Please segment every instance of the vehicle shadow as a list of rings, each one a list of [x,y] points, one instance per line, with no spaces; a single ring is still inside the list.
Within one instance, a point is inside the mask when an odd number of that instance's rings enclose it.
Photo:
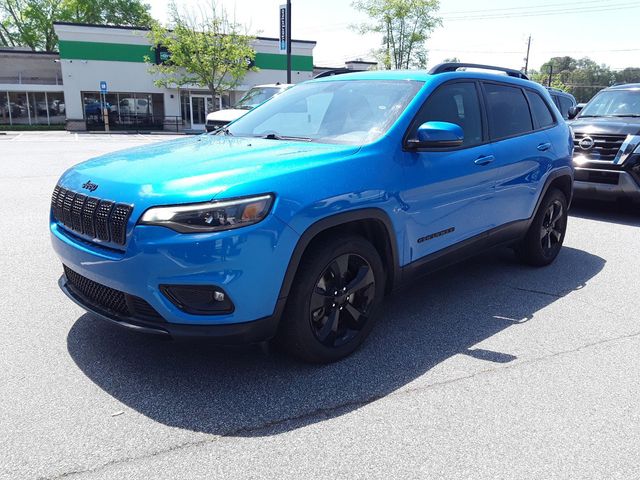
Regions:
[[[568,293],[581,288],[604,267],[605,260],[580,250],[565,247],[554,264],[542,270],[519,266],[510,250],[501,249],[439,272],[388,298],[378,324],[362,349],[341,362],[323,366],[301,364],[283,354],[262,352],[258,347],[222,348],[200,343],[181,343],[133,334],[113,327],[87,314],[80,317],[71,328],[67,339],[68,351],[77,365],[95,384],[127,406],[154,420],[170,426],[201,432],[232,436],[265,436],[298,428],[344,414],[385,396],[419,378],[435,366],[456,354],[468,355],[492,365],[513,362],[517,357],[508,352],[495,352],[473,346],[497,333],[531,319],[535,313]]]
[[[569,215],[585,219],[615,223],[630,226],[640,226],[640,207],[639,203],[603,201],[579,199],[575,199],[572,203]]]

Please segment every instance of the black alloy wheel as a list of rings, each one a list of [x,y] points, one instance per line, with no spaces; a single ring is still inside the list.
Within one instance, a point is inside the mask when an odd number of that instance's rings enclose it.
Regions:
[[[564,210],[562,203],[558,200],[554,200],[545,211],[542,223],[540,235],[541,246],[546,257],[552,255],[555,248],[561,242],[564,232],[562,225]]]
[[[379,253],[371,243],[361,236],[349,234],[326,234],[313,241],[304,253],[291,288],[276,340],[278,344],[295,356],[305,361],[315,363],[326,363],[340,360],[355,351],[373,328],[385,289],[385,269]]]
[[[311,297],[310,306],[310,319],[312,330],[317,339],[325,346],[331,348],[337,347],[351,341],[364,327],[368,319],[369,310],[375,297],[375,278],[370,264],[358,254],[342,254],[333,260],[324,270],[318,279]]]
[[[565,236],[567,225],[567,215],[568,205],[567,198],[563,192],[553,187],[544,197],[523,240],[515,246],[516,253],[523,262],[533,266],[546,266],[554,261],[561,249]]]

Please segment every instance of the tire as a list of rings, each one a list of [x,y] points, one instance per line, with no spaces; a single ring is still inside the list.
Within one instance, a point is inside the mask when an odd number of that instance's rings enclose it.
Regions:
[[[561,249],[565,236],[567,224],[567,213],[568,209],[566,196],[559,190],[554,188],[548,191],[540,205],[525,237],[515,248],[516,253],[521,261],[532,266],[539,267],[549,265],[554,261]]]
[[[380,256],[372,244],[360,236],[352,235],[340,235],[334,237],[326,236],[313,243],[305,253],[300,263],[284,312],[276,342],[293,356],[310,363],[329,363],[343,358],[355,351],[372,330],[384,294],[385,272]]]

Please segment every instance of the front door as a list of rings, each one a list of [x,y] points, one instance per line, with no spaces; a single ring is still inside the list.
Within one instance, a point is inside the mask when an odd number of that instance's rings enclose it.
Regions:
[[[407,185],[401,196],[409,218],[406,224],[408,261],[415,261],[437,251],[481,234],[495,226],[493,210],[495,179],[493,146],[487,142],[477,84],[472,81],[446,83],[429,96],[413,123],[409,134],[409,138],[415,138],[417,127],[426,121],[442,121],[456,124],[462,127],[464,134],[464,144],[457,148],[431,149],[406,152]]]
[[[206,117],[208,113],[213,112],[213,103],[211,95],[195,95],[191,94],[191,125],[193,130],[205,130]]]

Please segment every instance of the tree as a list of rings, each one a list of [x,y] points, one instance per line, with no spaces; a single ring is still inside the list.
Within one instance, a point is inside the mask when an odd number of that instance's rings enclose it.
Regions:
[[[64,0],[64,21],[80,23],[101,24],[148,27],[152,26],[153,21],[149,12],[150,6],[138,0]]]
[[[585,102],[589,100],[600,90],[619,80],[617,75],[607,65],[599,64],[588,58],[575,59],[571,57],[554,57],[544,64],[539,71],[532,71],[530,78],[546,86],[551,82],[551,86],[568,92],[574,95],[578,102]],[[634,69],[640,73],[640,69],[629,68],[624,70],[625,74],[620,73],[621,78],[632,78]]]
[[[0,0],[0,46],[26,46],[34,50],[55,51],[58,40],[52,24],[56,21],[64,21],[81,23],[126,25],[131,26],[150,26],[152,21],[149,11],[150,7],[139,0]]]
[[[640,83],[640,68],[628,67],[614,74],[616,83]]]
[[[441,19],[435,15],[439,8],[439,0],[355,0],[352,5],[355,9],[365,13],[370,17],[371,22],[361,24],[355,28],[362,33],[382,33],[382,46],[374,52],[380,63],[386,69],[392,69],[425,68],[427,61],[427,52],[425,43],[434,29],[441,24]]]
[[[258,70],[252,65],[256,54],[251,44],[253,38],[242,32],[241,26],[229,19],[225,9],[217,6],[214,0],[207,10],[201,9],[198,15],[184,11],[180,11],[174,2],[170,3],[169,8],[172,27],[171,31],[156,23],[150,33],[152,44],[166,48],[170,58],[164,63],[156,65],[148,57],[147,61],[152,64],[150,72],[159,76],[155,82],[157,86],[171,87],[189,85],[197,85],[206,86],[214,97],[236,88],[249,70]]]

